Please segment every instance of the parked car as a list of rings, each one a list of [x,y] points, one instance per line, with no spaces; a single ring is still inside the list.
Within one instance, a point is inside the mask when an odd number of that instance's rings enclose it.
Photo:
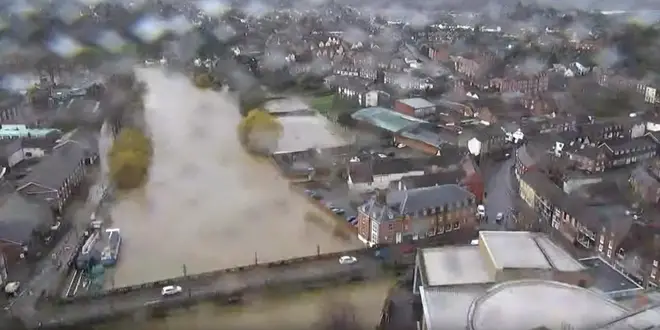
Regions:
[[[501,223],[504,217],[503,213],[502,212],[498,212],[500,213],[497,213],[496,217],[496,221],[499,225]]]
[[[333,212],[334,213],[338,215],[341,215],[345,213],[345,210],[344,210],[340,208],[336,208],[336,207],[331,209]]]
[[[477,216],[481,218],[487,217],[486,216],[486,210],[484,205],[478,205],[477,208]]]
[[[162,288],[161,292],[162,296],[169,296],[178,294],[182,292],[182,287],[180,286],[169,285],[171,286],[166,286]]]
[[[353,264],[357,262],[357,258],[356,258],[352,256],[343,256],[339,258],[339,263],[343,265]]]

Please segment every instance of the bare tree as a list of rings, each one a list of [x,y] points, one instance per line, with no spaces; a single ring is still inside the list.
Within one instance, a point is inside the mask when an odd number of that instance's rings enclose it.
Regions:
[[[318,325],[317,329],[330,330],[357,330],[361,329],[360,325],[356,318],[355,307],[350,302],[333,300],[329,302],[327,306],[324,309],[324,313]]]

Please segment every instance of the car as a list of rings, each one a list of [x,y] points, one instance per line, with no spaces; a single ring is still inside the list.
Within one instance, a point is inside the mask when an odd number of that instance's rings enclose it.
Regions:
[[[347,217],[346,218],[347,222],[351,223],[355,221],[356,220],[356,216],[349,216]]]
[[[485,217],[486,216],[486,212],[485,207],[484,205],[478,205],[477,208],[477,216],[481,217]]]
[[[170,286],[166,286],[162,288],[161,292],[162,296],[169,296],[178,294],[182,292],[182,288],[181,286],[171,285]]]
[[[333,213],[334,213],[338,215],[341,215],[345,213],[345,210],[344,210],[340,208],[334,208],[332,209]]]
[[[496,221],[497,223],[501,223],[503,219],[504,216],[502,212],[498,212],[500,213],[497,213],[496,217]]]
[[[339,263],[343,265],[347,265],[356,263],[358,259],[352,256],[343,256],[339,258]]]

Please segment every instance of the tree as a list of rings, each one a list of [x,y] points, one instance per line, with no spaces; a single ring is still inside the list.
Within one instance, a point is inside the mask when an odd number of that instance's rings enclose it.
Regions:
[[[114,142],[109,153],[109,161],[110,175],[117,188],[122,189],[132,189],[138,187],[143,183],[147,176],[152,156],[152,145],[150,139],[143,134],[140,130],[132,128],[126,128],[121,130]]]
[[[212,87],[213,85],[213,81],[208,73],[201,73],[196,75],[195,74],[194,80],[195,86],[201,89],[207,89]]]
[[[238,132],[240,141],[251,151],[262,154],[268,154],[274,150],[277,146],[278,141],[282,131],[282,125],[276,118],[266,111],[257,108],[248,112],[247,116],[242,119],[238,126]]]
[[[146,92],[146,86],[143,82],[139,81],[133,72],[112,75],[106,83],[101,96],[101,109],[104,118],[111,126],[114,133],[119,133],[124,126],[136,126],[135,123],[141,123],[144,109],[143,97]]]

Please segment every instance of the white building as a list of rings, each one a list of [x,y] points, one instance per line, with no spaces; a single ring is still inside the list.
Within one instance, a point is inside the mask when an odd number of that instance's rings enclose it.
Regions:
[[[418,324],[420,329],[431,330],[450,329],[495,330],[503,329],[526,330],[544,327],[551,329],[643,329],[660,325],[660,313],[653,311],[644,312],[643,317],[610,300],[600,292],[585,288],[590,276],[585,267],[543,234],[524,232],[495,232],[481,231],[476,245],[438,247],[423,249],[418,252],[415,270],[414,291],[419,294],[423,310],[422,317]]]

